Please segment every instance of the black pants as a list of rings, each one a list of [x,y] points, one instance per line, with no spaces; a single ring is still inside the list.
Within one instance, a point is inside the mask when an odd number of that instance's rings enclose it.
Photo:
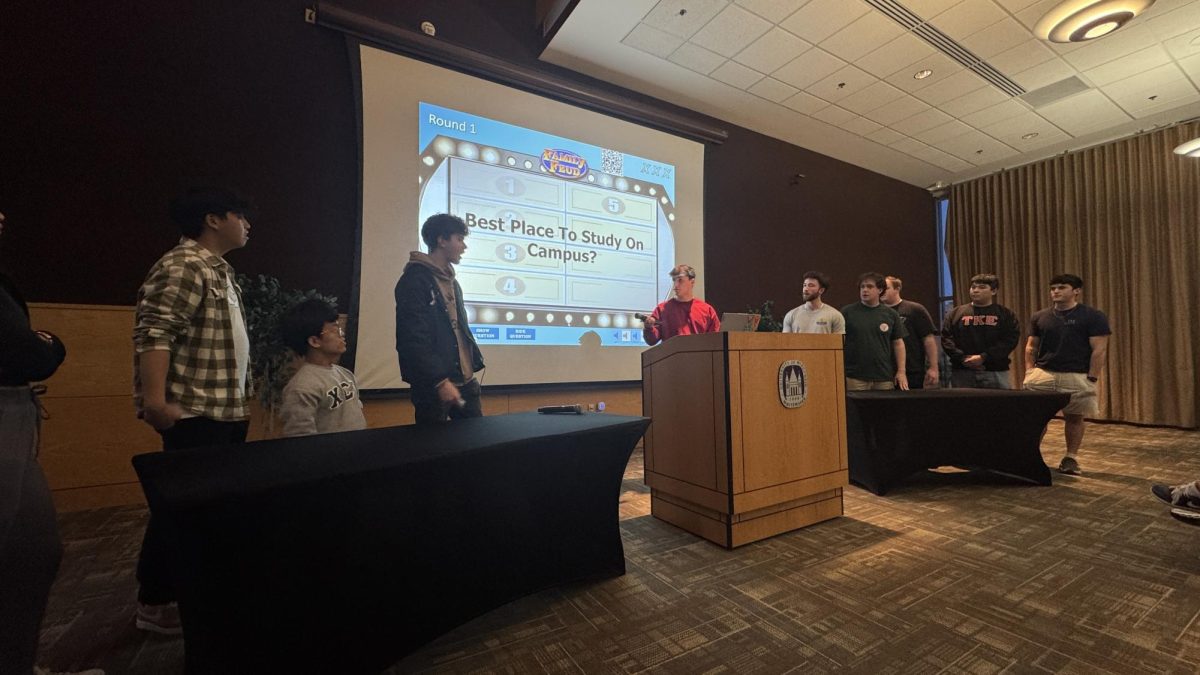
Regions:
[[[177,600],[171,583],[172,559],[176,548],[174,542],[167,540],[160,528],[156,527],[154,514],[151,513],[145,534],[137,569],[137,578],[140,584],[138,599],[141,603],[151,605],[166,604]],[[224,422],[202,417],[194,417],[180,420],[172,427],[160,433],[163,440],[163,451],[169,451],[217,445],[226,445],[244,442],[248,431],[249,421]]]
[[[910,390],[923,389],[924,387],[924,383],[925,371],[906,371],[906,376]]]
[[[443,403],[439,400],[436,387],[412,387],[411,397],[415,412],[415,420],[417,424],[427,424],[444,422],[450,419],[481,417],[482,413],[480,395],[480,386],[478,380],[472,379],[469,383],[457,385],[460,391],[461,398],[465,401],[465,405],[461,407],[456,405]]]

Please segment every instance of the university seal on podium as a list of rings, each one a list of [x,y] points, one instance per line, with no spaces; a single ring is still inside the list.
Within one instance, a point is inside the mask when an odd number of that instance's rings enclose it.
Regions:
[[[781,404],[786,408],[796,408],[801,406],[807,398],[807,374],[804,364],[797,360],[789,360],[781,363],[778,373],[778,391]]]

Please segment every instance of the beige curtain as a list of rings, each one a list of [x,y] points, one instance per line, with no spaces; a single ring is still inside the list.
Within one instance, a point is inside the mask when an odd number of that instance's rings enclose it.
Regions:
[[[1195,428],[1200,416],[1200,302],[1200,159],[1179,157],[1171,151],[1181,143],[1200,136],[1200,123],[1192,122],[1005,171],[952,187],[947,228],[947,250],[957,302],[966,302],[970,276],[991,271],[1002,279],[998,300],[1021,318],[1022,339],[1013,359],[1017,383],[1024,376],[1023,353],[1031,313],[1048,305],[1048,279],[1060,271],[1079,275],[1085,283],[1082,301],[1107,313],[1113,330],[1105,370],[1100,383],[1100,419]]]

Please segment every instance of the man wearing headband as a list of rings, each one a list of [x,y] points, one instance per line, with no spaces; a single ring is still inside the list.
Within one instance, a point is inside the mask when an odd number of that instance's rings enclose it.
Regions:
[[[714,308],[702,300],[695,298],[693,294],[696,272],[690,265],[679,264],[669,272],[673,282],[673,297],[658,305],[649,317],[644,320],[643,337],[647,345],[654,345],[674,336],[715,332],[720,331],[720,321]]]

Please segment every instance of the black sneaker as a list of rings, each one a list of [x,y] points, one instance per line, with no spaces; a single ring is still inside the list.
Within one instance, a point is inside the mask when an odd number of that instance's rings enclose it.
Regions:
[[[1081,475],[1081,470],[1077,461],[1074,457],[1066,456],[1061,461],[1058,470],[1061,473],[1069,475]]]
[[[1200,525],[1200,512],[1179,508],[1171,508],[1171,515],[1178,520],[1193,525]]]
[[[1162,501],[1174,507],[1185,509],[1200,511],[1200,491],[1195,490],[1194,483],[1186,483],[1181,485],[1173,486],[1162,484],[1152,484],[1152,493]]]

